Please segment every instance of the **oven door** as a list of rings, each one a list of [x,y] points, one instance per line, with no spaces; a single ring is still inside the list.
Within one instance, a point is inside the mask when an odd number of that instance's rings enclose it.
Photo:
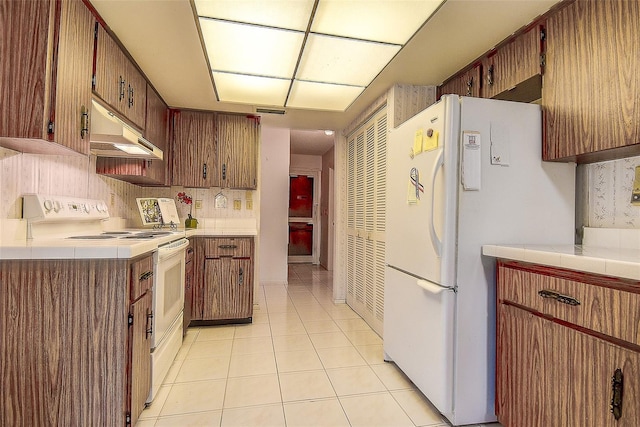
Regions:
[[[190,242],[186,239],[181,239],[160,247],[159,247],[155,257],[155,268],[153,294],[154,326],[152,336],[152,348],[156,348],[162,341],[173,324],[179,317],[183,310],[184,302],[185,258],[185,251]]]

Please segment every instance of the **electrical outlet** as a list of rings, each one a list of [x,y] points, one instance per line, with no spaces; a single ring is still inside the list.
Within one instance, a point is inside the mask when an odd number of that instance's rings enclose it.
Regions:
[[[234,210],[241,210],[241,200],[239,199],[234,199],[234,204],[233,202]]]
[[[195,203],[195,209],[202,209],[202,200],[196,200]]]
[[[110,193],[110,206],[113,207],[115,206],[115,193]]]

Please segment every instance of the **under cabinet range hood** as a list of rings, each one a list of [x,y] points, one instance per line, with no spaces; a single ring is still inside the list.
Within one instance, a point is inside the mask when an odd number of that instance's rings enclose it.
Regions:
[[[92,105],[90,141],[90,147],[91,153],[99,157],[119,157],[128,158],[163,159],[163,151],[144,138],[140,132],[126,123],[95,100],[93,100]]]

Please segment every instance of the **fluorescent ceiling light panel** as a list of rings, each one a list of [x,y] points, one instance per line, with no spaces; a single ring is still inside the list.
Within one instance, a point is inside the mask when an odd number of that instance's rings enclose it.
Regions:
[[[211,67],[215,71],[220,71],[274,77],[291,78],[297,61],[304,37],[304,33],[249,25],[232,23],[204,18],[200,18],[200,25]]]
[[[310,109],[338,111],[344,111],[361,93],[364,89],[364,87],[338,85],[312,82],[300,81],[293,81],[292,89],[287,102],[287,107]]]
[[[311,29],[312,32],[336,35],[346,37],[397,44],[405,44],[440,5],[445,0],[412,0],[378,1],[328,0],[320,0],[318,6]]]
[[[198,16],[204,16],[239,22],[252,23],[267,26],[292,29],[302,31],[306,31],[314,4],[314,0],[194,0]]]
[[[238,74],[222,73],[213,71],[212,73],[220,101],[248,104],[266,105],[275,106],[284,106],[287,94],[290,84],[290,80],[242,75]]]
[[[310,34],[307,40],[297,74],[294,78],[301,80],[361,86],[367,86],[396,54],[402,46],[355,40],[314,34]]]

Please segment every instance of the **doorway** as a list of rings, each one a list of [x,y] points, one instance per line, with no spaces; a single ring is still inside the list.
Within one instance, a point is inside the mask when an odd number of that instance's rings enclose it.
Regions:
[[[309,173],[291,173],[289,183],[289,230],[288,263],[306,263],[319,264],[319,249],[318,245],[319,235],[318,203],[319,187],[319,171]]]

